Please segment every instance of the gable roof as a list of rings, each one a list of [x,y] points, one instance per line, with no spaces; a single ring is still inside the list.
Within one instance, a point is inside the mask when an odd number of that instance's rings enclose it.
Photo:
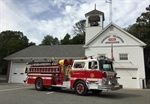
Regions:
[[[3,59],[9,60],[16,59],[25,59],[30,58],[30,60],[32,56],[34,58],[39,57],[67,57],[65,58],[70,57],[84,57],[85,52],[83,46],[84,45],[52,45],[54,46],[48,45],[45,45],[41,46],[31,46],[15,53],[8,56]]]
[[[84,47],[85,47],[89,45],[91,43],[97,38],[110,27],[112,26],[116,27],[116,28],[124,33],[139,43],[140,43],[140,46],[146,46],[146,44],[137,38],[132,35],[121,28],[115,24],[111,22],[108,26],[107,26],[101,31],[90,40],[86,43]]]
[[[104,15],[104,13],[95,9],[85,14],[85,18],[87,16],[91,16],[95,15],[102,14],[103,18],[103,22],[105,20]]]

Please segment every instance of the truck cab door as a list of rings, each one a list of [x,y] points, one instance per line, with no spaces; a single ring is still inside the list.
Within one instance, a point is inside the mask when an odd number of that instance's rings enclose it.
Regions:
[[[101,77],[101,72],[98,68],[98,62],[96,61],[90,61],[89,63],[88,61],[88,66],[86,70],[86,78],[91,79],[101,78],[102,76]]]

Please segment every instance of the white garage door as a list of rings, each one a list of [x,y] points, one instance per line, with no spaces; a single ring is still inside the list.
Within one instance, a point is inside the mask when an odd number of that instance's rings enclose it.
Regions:
[[[12,66],[10,70],[11,70],[10,73],[11,71],[10,78],[10,83],[22,83],[24,82],[22,81],[26,79],[26,75],[24,73],[24,69],[26,64],[24,63],[12,63]]]
[[[117,77],[120,77],[118,80],[119,83],[123,85],[124,88],[139,88],[138,79],[137,73],[137,69],[116,69],[117,75]]]

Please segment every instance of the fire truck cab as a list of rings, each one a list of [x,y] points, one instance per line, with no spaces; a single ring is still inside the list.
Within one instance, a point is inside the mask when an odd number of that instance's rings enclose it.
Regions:
[[[73,60],[59,60],[58,63],[55,64],[55,63],[36,62],[32,63],[26,72],[27,72],[27,78],[25,82],[28,84],[34,84],[37,91],[43,90],[48,87],[51,87],[52,89],[57,88],[61,88],[74,89],[77,95],[86,95],[88,91],[92,91],[94,94],[98,94],[102,92],[104,90],[118,90],[123,88],[121,84],[120,86],[117,80],[117,73],[114,71],[113,66],[113,61],[105,57],[101,58],[98,58],[97,59],[89,58],[85,58],[81,60],[74,60],[74,62],[71,61]]]

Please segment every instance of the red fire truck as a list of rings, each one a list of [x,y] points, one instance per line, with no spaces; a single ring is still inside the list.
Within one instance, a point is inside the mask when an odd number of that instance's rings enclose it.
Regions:
[[[75,61],[64,59],[66,60],[60,60],[56,63],[50,62],[33,62],[27,63],[31,66],[28,68],[26,68],[27,78],[25,82],[28,84],[33,84],[35,85],[35,89],[39,91],[43,90],[46,88],[50,87],[53,89],[57,88],[61,88],[74,89],[77,95],[86,95],[88,91],[92,91],[94,95],[95,94],[98,94],[102,92],[104,90],[117,90],[122,89],[122,85],[119,85],[118,81],[117,83],[117,76],[116,78],[117,73],[115,72],[113,68],[113,61],[105,57],[100,57],[96,59],[84,57],[86,58],[84,58],[80,60],[73,60]]]

